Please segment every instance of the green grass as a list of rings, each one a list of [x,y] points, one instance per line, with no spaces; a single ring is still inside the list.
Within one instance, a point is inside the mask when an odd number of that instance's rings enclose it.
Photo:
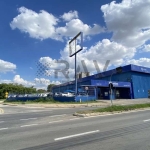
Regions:
[[[128,111],[137,109],[146,108],[150,107],[150,103],[147,103],[143,104],[135,104],[131,105],[119,106],[121,105],[117,106],[115,105],[104,108],[100,108],[92,110],[90,110],[79,112],[77,113],[84,114],[91,113],[95,113],[110,112],[119,112],[117,111],[121,112],[124,111]]]

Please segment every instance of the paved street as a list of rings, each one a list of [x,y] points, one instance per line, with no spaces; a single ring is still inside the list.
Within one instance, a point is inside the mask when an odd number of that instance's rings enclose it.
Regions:
[[[85,150],[89,149],[96,150],[115,150],[150,150],[150,145],[149,141],[150,137],[150,110],[119,114],[115,115],[100,116],[92,117],[87,117],[81,118],[72,116],[72,113],[78,110],[85,109],[90,109],[88,108],[71,108],[67,109],[47,108],[29,108],[23,107],[5,106],[2,108],[6,111],[9,110],[9,113],[0,115],[0,150],[16,150],[20,149],[27,150],[56,150],[60,149],[73,150],[78,150],[80,149]]]

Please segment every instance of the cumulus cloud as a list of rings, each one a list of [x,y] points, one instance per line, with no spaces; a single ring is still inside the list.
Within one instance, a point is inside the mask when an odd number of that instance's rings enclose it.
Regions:
[[[78,12],[76,11],[69,11],[68,13],[64,13],[61,17],[64,21],[70,21],[70,20],[78,18]]]
[[[67,22],[65,26],[59,26],[59,23],[61,23],[61,20],[53,15],[43,10],[42,10],[38,13],[32,10],[28,9],[24,7],[21,7],[18,9],[19,15],[14,18],[13,19],[10,24],[10,26],[14,31],[14,29],[18,29],[22,32],[27,33],[31,36],[30,37],[43,40],[49,38],[56,40],[62,41],[67,38],[67,39],[74,36],[79,32],[81,31],[85,33],[83,34],[89,37],[91,35],[98,34],[104,31],[104,29],[100,26],[96,24],[93,25],[93,26],[83,23],[78,17],[78,12],[76,11],[71,11],[67,13],[65,13],[60,17],[67,21]]]
[[[53,84],[57,85],[61,83],[58,81],[50,81],[49,79],[41,78],[36,78],[34,79],[35,87],[38,89],[47,89],[47,87],[49,84]]]
[[[56,84],[56,85],[61,83],[58,81],[50,81],[49,79],[41,78],[35,78],[34,81],[35,83],[39,85],[39,84],[47,86],[50,84]]]
[[[82,61],[80,60],[85,60],[86,63],[87,61],[87,65],[90,69],[91,66],[91,69],[90,70],[94,69],[94,66],[91,65],[91,61],[96,60],[98,60],[97,61],[101,67],[102,68],[107,60],[110,60],[111,64],[116,65],[116,66],[122,64],[124,60],[125,59],[129,59],[133,57],[135,53],[136,52],[134,48],[128,48],[122,45],[115,42],[111,41],[108,39],[103,39],[103,40],[98,42],[94,45],[89,48],[89,49],[85,47],[84,46],[84,50],[79,53],[78,56],[78,62]],[[68,54],[69,50],[67,46],[61,53],[61,59],[68,60],[69,60],[69,63],[72,64],[72,60],[74,60],[74,58],[69,58],[68,56],[70,55]],[[72,68],[75,66],[71,66]]]
[[[81,67],[80,68],[79,72],[83,72],[86,70],[83,68],[82,61],[84,61],[87,67],[88,71],[92,74],[97,71],[93,62],[93,60],[96,60],[100,70],[103,71],[104,66],[107,60],[110,60],[110,65],[118,66],[119,65],[124,64],[124,60],[128,60],[134,57],[136,51],[135,48],[128,48],[122,45],[115,42],[111,41],[108,39],[102,39],[104,40],[97,42],[93,47],[92,45],[89,49],[86,47],[84,47],[82,51],[79,54],[78,52],[77,61],[77,66]],[[61,55],[60,60],[66,60],[69,65],[69,76],[72,80],[74,77],[74,57],[69,57],[69,49],[68,44],[67,44],[63,51],[60,52]],[[57,69],[61,69],[66,67],[66,64],[62,62],[62,63],[59,64],[55,62],[57,61],[49,57],[41,57],[40,60],[43,64],[51,63],[52,65],[47,69],[51,72],[53,72],[51,75],[54,76],[54,70]],[[65,76],[61,73],[59,73],[59,78],[63,78]]]
[[[45,39],[49,38],[57,40],[59,40],[59,36],[57,34],[56,36],[55,27],[57,25],[58,21],[58,19],[53,15],[43,10],[42,10],[38,13],[35,12],[35,11],[28,9],[24,7],[20,7],[18,10],[18,11],[20,14],[14,18],[12,22],[10,24],[11,28],[14,29],[18,28],[21,31],[27,33],[29,33],[30,37],[38,39]]]
[[[0,80],[0,83],[7,83],[5,84],[14,83],[10,80]]]
[[[65,24],[67,25],[63,27],[59,27],[56,29],[57,33],[66,37],[70,37],[75,36],[78,32],[82,31],[84,34],[84,36],[93,35],[99,34],[100,33],[104,31],[104,30],[105,29],[100,26],[96,24],[95,24],[92,26],[85,24],[79,19],[73,19]]]
[[[0,73],[13,72],[14,72],[15,68],[16,70],[16,65],[10,62],[6,61],[0,59]]]
[[[144,50],[142,51],[149,52],[150,52],[150,44],[146,45],[144,45]]]
[[[43,88],[44,86],[45,90],[49,84],[56,84],[57,85],[61,83],[58,81],[50,81],[49,79],[41,78],[35,78],[34,81],[28,81],[20,77],[20,75],[15,75],[15,76],[12,82],[14,83],[21,84],[27,87],[34,86],[34,87],[40,89],[38,88]]]
[[[138,59],[132,59],[127,61],[127,64],[133,64],[141,66],[149,67],[150,65],[150,59],[148,58],[142,58]]]
[[[19,76],[21,75],[15,75],[14,79],[13,80],[14,83],[21,84],[25,86],[34,86],[35,84],[26,80],[24,80],[24,79]]]
[[[148,40],[149,40],[150,34],[150,13],[148,13],[150,9],[150,0],[143,0],[145,1],[139,0],[123,0],[121,3],[117,3],[114,1],[109,4],[108,4],[101,6],[101,9],[104,14],[104,19],[107,27],[109,31],[112,31],[113,35],[112,39],[117,42],[124,44],[125,46],[132,47],[138,47],[142,45]]]
[[[33,86],[38,89],[47,89],[47,87],[49,84],[53,84],[57,85],[61,83],[58,81],[50,81],[49,79],[41,78],[36,78],[32,81],[28,81],[20,77],[22,76],[18,75],[15,75],[13,79],[11,80],[0,80],[0,83],[4,83],[9,84],[9,83],[20,84],[26,87],[30,87]]]

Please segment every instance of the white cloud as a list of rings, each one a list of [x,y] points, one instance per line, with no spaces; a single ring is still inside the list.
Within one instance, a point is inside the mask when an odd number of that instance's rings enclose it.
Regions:
[[[13,19],[10,24],[10,25],[13,30],[17,28],[18,29],[22,32],[27,33],[31,36],[30,37],[43,40],[49,38],[56,40],[62,41],[67,38],[74,37],[77,33],[81,31],[85,33],[83,34],[89,38],[90,35],[93,35],[98,34],[104,31],[104,29],[100,26],[96,24],[95,24],[92,26],[88,25],[84,23],[79,19],[78,18],[78,12],[76,11],[71,11],[67,13],[65,13],[61,16],[63,19],[68,21],[65,26],[59,26],[59,23],[61,23],[61,21],[60,19],[55,17],[54,15],[42,10],[38,13],[32,10],[28,9],[24,7],[21,7],[18,9],[19,15],[14,18]]]
[[[61,71],[67,68],[66,67],[66,66],[68,62],[65,62],[67,61],[63,59],[62,61],[62,59],[58,60],[53,59],[49,57],[41,57],[39,60],[39,65],[41,66],[37,68],[40,68],[38,69],[43,68],[43,71],[41,75],[43,75],[47,77],[52,77],[56,79],[56,78],[60,79],[61,77],[61,80],[63,79],[66,80],[62,72],[61,74]],[[59,82],[63,82],[61,81],[59,81]]]
[[[114,1],[109,4],[103,5],[101,8],[101,9],[104,14],[104,19],[106,23],[108,30],[113,32],[113,37],[111,38],[117,42],[124,44],[125,46],[134,47],[138,47],[142,45],[148,40],[149,40],[150,34],[150,13],[148,13],[150,9],[150,0],[124,0],[120,3],[117,3]]]
[[[13,82],[10,80],[0,80],[0,83],[5,83],[8,84]]]
[[[27,87],[34,86],[34,87],[40,89],[38,88],[43,88],[44,86],[44,89],[47,89],[47,86],[50,84],[60,84],[60,82],[58,81],[50,81],[49,79],[41,78],[35,78],[34,81],[30,81],[24,80],[24,79],[19,76],[21,75],[15,75],[14,80],[13,78],[13,83],[21,84]]]
[[[57,85],[61,83],[58,81],[50,81],[49,79],[41,78],[35,78],[34,81],[35,85],[36,83],[35,87],[39,89],[39,88],[44,87],[45,87],[46,90],[48,88],[46,87],[50,84],[54,84]]]
[[[54,84],[57,85],[61,83],[58,81],[50,81],[49,79],[41,78],[36,78],[34,79],[35,87],[38,89],[45,89],[46,90],[48,85],[50,84]]]
[[[19,76],[21,75],[15,75],[14,79],[13,80],[14,83],[21,84],[25,86],[34,86],[35,84],[26,80],[24,80],[24,79]]]
[[[78,18],[78,12],[76,11],[69,11],[68,13],[64,13],[61,17],[64,21],[70,21],[70,20]]]
[[[16,65],[10,62],[6,61],[0,59],[0,73],[13,72],[14,72],[15,68],[16,70]]]
[[[102,68],[107,60],[110,60],[111,64],[119,65],[123,63],[124,59],[129,59],[133,57],[135,53],[136,52],[134,48],[127,48],[124,46],[115,42],[111,41],[108,39],[103,39],[103,40],[98,42],[93,46],[92,46],[88,49],[89,48],[84,48],[84,50],[79,53],[77,57],[78,57],[78,62],[82,61],[80,60],[85,60],[85,62],[90,63],[87,65],[89,68],[91,67],[90,71],[93,67],[94,70],[94,66],[90,64],[94,60],[98,60],[97,61],[101,67]],[[72,64],[72,60],[74,60],[74,58],[69,58],[69,49],[67,46],[61,53],[62,58],[60,59],[69,60],[69,63]],[[75,65],[70,66],[73,68],[74,66]]]
[[[0,80],[0,83],[4,83],[9,84],[9,83],[20,84],[26,87],[29,87],[34,86],[34,88],[39,89],[47,89],[47,86],[50,84],[55,84],[57,85],[61,83],[58,81],[50,81],[49,79],[41,78],[36,78],[32,81],[28,81],[20,77],[22,76],[18,75],[15,75],[13,79],[11,80]]]
[[[84,48],[77,56],[77,62],[80,67],[81,70],[80,71],[84,72],[84,70],[82,66],[81,61],[84,60],[88,70],[91,74],[96,71],[93,61],[94,60],[96,60],[102,72],[107,59],[108,60],[110,60],[110,66],[112,65],[116,66],[124,64],[124,61],[126,61],[134,57],[136,51],[135,48],[128,48],[122,45],[115,42],[113,42],[108,39],[102,39],[104,40],[97,42],[93,47],[92,45],[89,49],[85,47]],[[60,59],[63,60],[67,61],[69,64],[69,76],[72,80],[74,77],[74,57],[69,57],[69,48],[68,44],[67,44],[63,51],[60,52],[61,55]],[[39,61],[43,63],[43,65],[49,63],[53,64],[48,68],[49,73],[50,72],[51,72],[51,76],[54,76],[54,70],[56,69],[60,69],[65,68],[66,65],[63,62],[58,65],[59,64],[55,62],[57,61],[49,57],[43,57],[39,59],[41,60]],[[59,79],[64,78],[65,78],[62,73],[59,73]]]
[[[146,52],[150,52],[150,44],[146,45],[144,45],[144,51]]]
[[[139,59],[135,60],[137,59],[132,59],[127,61],[127,64],[133,64],[142,66],[149,67],[150,65],[150,59],[148,58],[141,58]]]
[[[66,37],[71,37],[75,36],[78,32],[82,31],[84,34],[84,36],[93,35],[100,34],[98,33],[104,32],[104,28],[103,28],[100,26],[96,24],[93,25],[93,27],[89,25],[85,24],[79,19],[73,19],[65,24],[67,25],[63,27],[58,27],[56,30],[57,33]]]
[[[43,10],[42,10],[38,13],[35,12],[31,10],[24,7],[20,7],[18,10],[18,11],[20,14],[14,18],[12,22],[10,24],[11,28],[14,29],[18,28],[21,31],[27,33],[29,33],[30,37],[38,39],[45,39],[49,38],[57,40],[59,40],[59,36],[56,35],[55,30],[55,26],[57,25],[58,21],[58,20],[54,15],[50,14],[47,12]]]

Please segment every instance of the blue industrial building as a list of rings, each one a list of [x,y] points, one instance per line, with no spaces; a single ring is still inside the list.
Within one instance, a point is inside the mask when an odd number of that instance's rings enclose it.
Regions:
[[[120,67],[114,69],[89,76],[84,78],[78,79],[78,91],[79,91],[85,87],[85,86],[89,88],[88,90],[88,94],[92,96],[95,96],[95,99],[110,99],[110,97],[113,99],[128,99],[147,98],[148,96],[148,90],[150,90],[150,68],[134,65],[131,64],[126,66]],[[75,90],[75,81],[71,81],[64,84],[61,84],[53,87],[53,92],[63,92],[67,90]],[[114,84],[111,88],[113,92],[110,92],[110,83]]]

